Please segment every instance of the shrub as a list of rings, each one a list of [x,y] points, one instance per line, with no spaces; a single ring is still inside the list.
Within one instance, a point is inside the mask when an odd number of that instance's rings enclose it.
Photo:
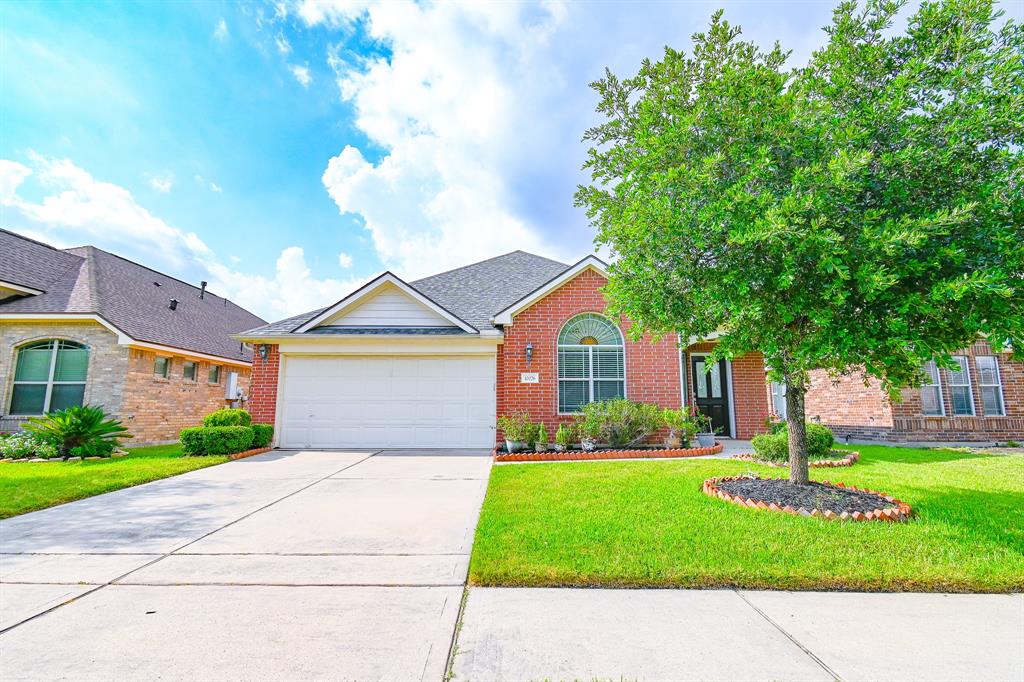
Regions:
[[[647,436],[656,431],[662,426],[662,410],[657,405],[633,402],[623,398],[589,403],[583,407],[583,429],[587,436],[603,441],[614,447],[626,447],[642,442]]]
[[[27,458],[55,458],[59,456],[59,452],[57,446],[50,442],[29,433],[17,433],[12,435],[0,438],[0,458],[22,459]]]
[[[532,443],[536,441],[537,426],[532,423],[528,412],[522,411],[502,416],[498,419],[497,425],[504,433],[506,441]]]
[[[273,440],[274,426],[267,424],[257,424],[250,425],[254,435],[251,445],[252,448],[259,448],[268,447]]]
[[[238,453],[250,448],[254,440],[255,432],[251,426],[234,426],[194,427],[183,429],[178,436],[185,455],[222,455]]]
[[[96,440],[70,449],[70,455],[84,458],[89,457],[110,457],[116,447],[115,443],[110,440]]]
[[[251,422],[251,415],[245,410],[229,408],[225,408],[216,411],[205,416],[202,424],[207,427],[240,426],[250,426]]]
[[[206,427],[192,427],[181,430],[179,434],[179,438],[182,448],[184,454],[196,456],[208,454],[205,450],[205,433]]]
[[[697,434],[698,426],[694,419],[683,409],[671,409],[667,408],[662,411],[662,423],[673,432],[679,435],[682,441],[689,442]]]
[[[562,446],[566,449],[570,448],[576,437],[575,429],[571,424],[561,423],[558,428],[555,435],[555,443]]]
[[[207,454],[216,455],[223,455],[241,452],[249,448],[253,441],[254,434],[252,428],[247,426],[217,426],[213,427],[204,427],[204,449]]]
[[[768,461],[779,462],[788,462],[788,428],[771,433],[755,436],[752,441],[752,445],[758,458]],[[815,423],[807,423],[805,426],[809,460],[829,458],[834,441],[833,433],[825,426]]]
[[[546,446],[548,442],[549,436],[545,425],[542,421],[537,429],[536,438],[536,442],[542,444]]]
[[[74,448],[89,447],[90,451],[101,452],[106,448],[100,441],[110,441],[111,447],[105,452],[108,456],[118,444],[118,439],[131,437],[120,421],[108,416],[101,407],[84,405],[72,407],[40,417],[33,417],[25,424],[24,429],[56,445],[61,457],[66,459]]]

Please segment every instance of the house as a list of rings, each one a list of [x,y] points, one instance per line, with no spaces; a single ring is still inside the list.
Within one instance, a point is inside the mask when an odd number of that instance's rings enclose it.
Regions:
[[[492,447],[496,441],[495,416],[525,409],[553,434],[559,422],[570,421],[585,402],[619,396],[672,408],[694,404],[711,416],[723,437],[748,438],[763,429],[770,412],[763,359],[756,353],[720,363],[709,372],[705,371],[710,343],[680,346],[678,338],[630,340],[630,321],[607,317],[601,288],[607,281],[606,264],[592,256],[570,265],[518,251],[409,283],[387,271],[333,305],[244,332],[234,337],[256,345],[249,409],[256,421],[275,424],[276,446],[289,448],[394,447]]]
[[[813,372],[805,401],[806,418],[828,425],[839,438],[904,442],[1004,442],[1008,440],[1024,440],[1024,362],[1012,360],[1010,354],[994,349],[984,338],[953,356],[958,369],[950,370],[929,362],[923,369],[929,381],[920,387],[902,389],[901,400],[891,400],[875,379],[865,383],[858,374],[834,379],[822,371]],[[784,416],[784,401],[776,401],[776,412]]]
[[[98,404],[122,420],[139,443],[175,441],[181,428],[198,423],[203,415],[247,395],[253,352],[230,335],[265,322],[226,299],[194,286],[92,246],[60,250],[0,228],[0,431],[15,431],[27,417],[81,404]]]

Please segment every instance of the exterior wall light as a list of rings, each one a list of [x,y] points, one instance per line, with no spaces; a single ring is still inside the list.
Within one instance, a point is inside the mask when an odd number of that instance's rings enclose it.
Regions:
[[[260,344],[258,347],[258,351],[260,356],[263,361],[267,360],[269,353],[269,344]]]
[[[528,367],[531,364],[534,350],[534,345],[531,343],[527,343],[525,347],[525,355]]]

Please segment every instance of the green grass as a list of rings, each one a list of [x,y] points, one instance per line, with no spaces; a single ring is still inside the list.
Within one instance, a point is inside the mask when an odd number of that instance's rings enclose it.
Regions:
[[[131,448],[127,457],[71,462],[58,461],[10,463],[0,464],[0,519],[172,476],[228,461],[228,457],[182,457],[180,444]]]
[[[754,471],[765,477],[785,477],[785,470],[750,463],[719,459],[629,462],[584,462],[494,466],[476,535],[470,567],[470,584],[518,586],[699,587],[1003,592],[1024,590],[1024,457],[979,455],[949,450],[920,450],[861,445],[861,463],[847,469],[811,469],[812,479],[842,482],[888,493],[910,504],[916,515],[908,523],[836,522],[745,509],[701,493],[703,479]]]

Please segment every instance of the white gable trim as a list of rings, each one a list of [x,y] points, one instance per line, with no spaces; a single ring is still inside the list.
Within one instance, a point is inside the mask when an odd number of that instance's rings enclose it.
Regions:
[[[524,310],[577,276],[587,270],[593,270],[605,277],[608,277],[607,264],[594,256],[587,256],[559,275],[510,306],[497,314],[493,319],[493,323],[497,325],[512,326],[514,316]]]
[[[9,282],[0,280],[0,289],[4,289],[9,290],[17,294],[36,295],[44,293],[44,291]]]
[[[476,334],[478,330],[431,300],[390,272],[385,272],[348,296],[342,299],[296,329],[294,333],[304,333],[316,327],[346,308],[371,295],[382,287],[389,284],[396,287],[419,303],[466,332]]]

